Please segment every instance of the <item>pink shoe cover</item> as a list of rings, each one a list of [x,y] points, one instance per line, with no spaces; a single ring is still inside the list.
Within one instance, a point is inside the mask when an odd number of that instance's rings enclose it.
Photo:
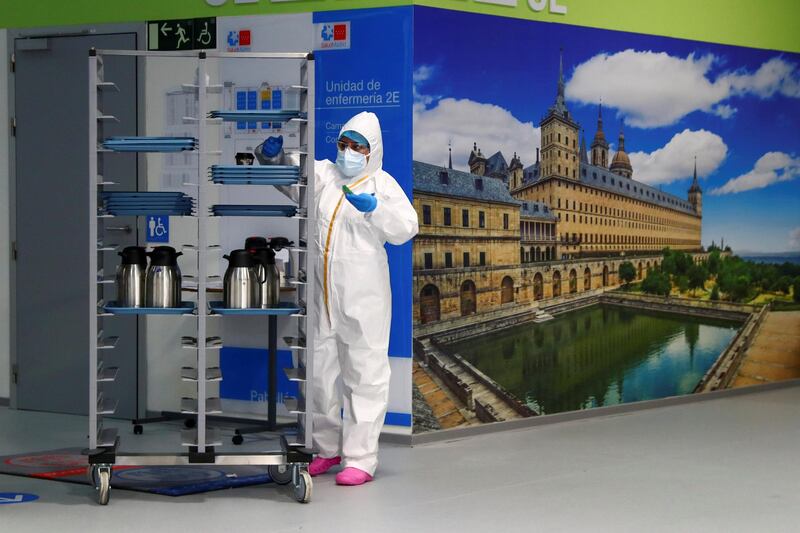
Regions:
[[[353,486],[361,485],[365,483],[373,480],[373,476],[359,469],[351,467],[347,467],[336,475],[336,482],[338,485]]]
[[[308,468],[309,473],[312,477],[320,475],[325,473],[333,467],[341,463],[341,457],[337,456],[338,457],[328,458],[317,457],[313,459]]]

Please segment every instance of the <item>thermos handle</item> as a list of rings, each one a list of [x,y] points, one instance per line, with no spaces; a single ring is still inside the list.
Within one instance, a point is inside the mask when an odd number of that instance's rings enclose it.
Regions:
[[[258,284],[262,285],[267,282],[266,268],[266,264],[258,259],[256,259],[256,262],[261,265],[262,265],[264,273],[264,279],[262,280],[259,275],[258,270],[257,268],[256,270]]]

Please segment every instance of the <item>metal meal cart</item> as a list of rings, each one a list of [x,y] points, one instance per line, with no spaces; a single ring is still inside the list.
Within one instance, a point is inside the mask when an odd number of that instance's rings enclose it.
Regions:
[[[312,53],[278,53],[166,52],[90,49],[89,54],[89,139],[90,273],[94,279],[90,279],[89,422],[88,471],[102,506],[109,502],[113,466],[263,465],[277,484],[293,484],[295,498],[302,503],[310,501],[313,483],[306,467],[311,459],[311,418],[304,407],[310,402],[313,341],[314,306],[305,304],[316,289],[311,269],[316,260],[315,250],[307,245],[315,242],[314,200],[314,58]],[[103,175],[103,159],[120,152],[174,152],[188,150],[197,153],[197,181],[191,185],[196,194],[188,203],[194,207],[187,212],[163,212],[168,215],[197,217],[197,242],[182,246],[197,255],[197,302],[182,302],[178,308],[123,308],[97,297],[100,285],[114,283],[113,273],[104,272],[104,254],[117,248],[103,240],[105,223],[116,215],[101,206],[105,186],[113,186],[113,176]],[[300,165],[279,175],[275,183],[265,180],[260,184],[295,187],[298,204],[274,211],[275,206],[241,212],[210,205],[210,188],[237,184],[221,185],[209,181],[209,161],[223,152],[210,150],[209,130],[226,121],[242,120],[236,113],[209,109],[209,94],[219,93],[223,86],[209,83],[208,60],[233,61],[241,59],[298,62],[300,73],[298,111],[253,110],[246,120],[298,123]],[[103,427],[103,417],[114,413],[117,402],[104,393],[103,384],[116,380],[118,369],[103,364],[102,353],[115,347],[119,339],[103,337],[103,321],[124,314],[158,314],[196,321],[196,337],[183,337],[182,347],[196,352],[196,365],[182,368],[180,380],[195,384],[196,398],[181,399],[181,414],[194,417],[194,425],[181,431],[181,443],[187,450],[176,453],[127,453],[121,450],[117,428]],[[221,411],[220,398],[208,398],[207,384],[223,380],[220,368],[208,364],[207,351],[221,349],[221,338],[207,336],[208,321],[224,315],[259,315],[268,318],[270,361],[274,368],[278,318],[295,321],[297,334],[288,340],[296,366],[285,371],[290,381],[298,382],[298,397],[284,400],[288,411],[297,417],[295,438],[279,433],[275,450],[253,452],[224,450],[220,430],[209,425]],[[208,275],[208,253],[218,253],[220,246],[209,242],[208,224],[219,216],[291,216],[298,224],[300,242],[291,248],[295,300],[272,309],[227,310],[208,300],[208,284],[219,283],[219,276]],[[198,65],[196,82],[182,85],[184,91],[196,95],[197,116],[183,119],[198,126],[196,139],[139,137],[107,142],[103,134],[103,124],[117,119],[102,112],[103,93],[120,90],[113,81],[104,79],[104,60],[116,56],[157,57],[195,59]],[[134,208],[121,211],[126,216],[142,216],[153,213]],[[266,429],[277,429],[273,400]],[[269,377],[269,394],[274,401],[276,377],[273,371]]]

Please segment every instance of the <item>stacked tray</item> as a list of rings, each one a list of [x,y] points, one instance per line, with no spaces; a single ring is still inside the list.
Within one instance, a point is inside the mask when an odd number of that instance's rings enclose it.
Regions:
[[[216,118],[224,121],[267,122],[286,122],[295,119],[304,119],[306,115],[298,111],[264,110],[232,110],[230,111],[211,111],[208,116],[211,118]]]
[[[241,216],[264,217],[294,217],[297,213],[297,207],[294,205],[247,205],[225,204],[211,206],[212,214],[216,216]]]
[[[211,169],[211,178],[214,183],[240,185],[292,185],[298,183],[300,176],[300,169],[296,166],[274,165],[251,166],[243,165],[213,165]]]
[[[197,139],[190,137],[112,137],[103,141],[103,148],[119,152],[177,152],[189,150],[195,150],[197,146]]]
[[[104,211],[109,214],[119,216],[137,216],[152,215],[185,216],[191,215],[194,207],[193,198],[180,192],[131,192],[116,191],[112,192],[103,192],[102,196]]]

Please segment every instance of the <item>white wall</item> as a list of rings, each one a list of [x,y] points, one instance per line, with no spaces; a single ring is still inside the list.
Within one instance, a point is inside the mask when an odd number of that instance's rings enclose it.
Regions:
[[[7,31],[0,28],[0,398],[8,398],[10,394],[10,321],[9,263],[10,257],[9,230],[9,170],[8,135],[9,131],[8,102],[8,89],[9,55],[7,47]]]

